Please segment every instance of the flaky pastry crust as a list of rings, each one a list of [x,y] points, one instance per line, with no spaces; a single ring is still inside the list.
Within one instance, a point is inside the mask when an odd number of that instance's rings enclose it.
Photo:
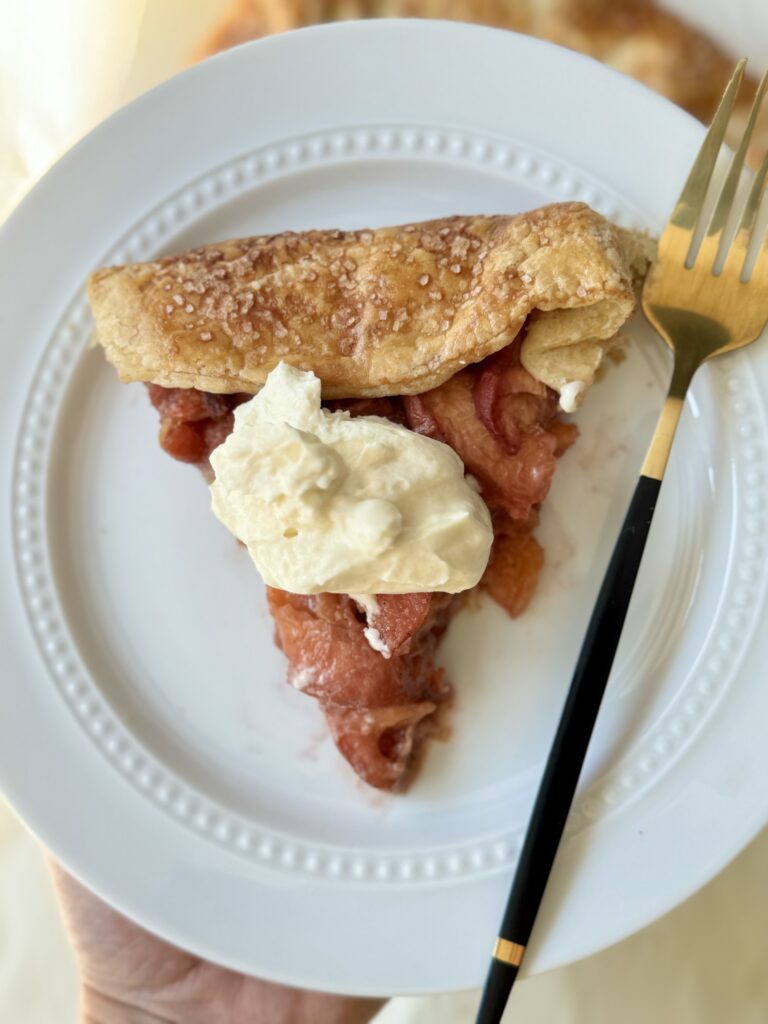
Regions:
[[[479,361],[510,343],[530,316],[522,359],[534,376],[558,390],[574,370],[562,353],[573,346],[598,346],[586,354],[588,380],[601,357],[602,341],[612,338],[636,307],[633,283],[648,265],[642,237],[622,232],[582,203],[564,203],[513,216],[456,217],[376,230],[292,232],[224,242],[153,262],[97,270],[87,284],[99,342],[124,381],[147,381],[167,387],[193,387],[213,393],[256,392],[280,360],[318,374],[327,398],[415,394],[437,386],[468,364]]]

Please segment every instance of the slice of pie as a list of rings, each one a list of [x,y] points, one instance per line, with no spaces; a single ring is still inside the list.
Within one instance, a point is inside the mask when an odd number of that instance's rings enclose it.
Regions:
[[[576,428],[559,414],[576,408],[636,304],[635,292],[653,253],[649,239],[614,227],[583,204],[557,204],[517,216],[461,217],[375,230],[290,233],[223,242],[155,262],[98,270],[88,282],[99,342],[124,381],[144,381],[161,420],[160,444],[172,457],[197,465],[211,479],[210,454],[232,431],[235,407],[253,396],[280,361],[314,373],[321,379],[325,404],[355,416],[380,416],[446,443],[459,455],[491,512],[495,541],[481,586],[514,617],[524,610],[535,588],[544,557],[533,533],[558,460],[576,438]],[[386,789],[402,787],[451,693],[450,683],[433,661],[437,644],[466,596],[438,593],[380,594],[373,602],[340,594],[301,595],[268,588],[269,605],[293,686],[318,700],[339,750],[366,783]]]

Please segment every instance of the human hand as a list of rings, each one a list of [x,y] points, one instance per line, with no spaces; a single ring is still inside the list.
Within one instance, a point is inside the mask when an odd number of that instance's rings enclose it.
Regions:
[[[380,1000],[350,998],[298,990],[245,976],[205,961],[164,942],[116,912],[72,878],[55,861],[50,864],[63,917],[76,952],[82,979],[82,1024],[368,1024],[383,1004]]]

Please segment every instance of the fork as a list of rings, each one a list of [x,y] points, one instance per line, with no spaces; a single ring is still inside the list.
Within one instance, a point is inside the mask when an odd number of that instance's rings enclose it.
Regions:
[[[760,83],[741,142],[731,160],[710,216],[707,199],[727,126],[747,61],[742,59],[734,71],[678,201],[660,239],[657,258],[647,277],[642,294],[643,311],[674,355],[670,386],[634,493],[597,598],[533,808],[476,1019],[476,1024],[499,1024],[525,952],[554,861],[619,642],[687,390],[697,369],[707,360],[750,344],[761,334],[768,320],[768,242],[758,236],[759,213],[768,175],[768,154],[753,179],[745,201],[737,199],[752,131],[768,85],[768,71]]]

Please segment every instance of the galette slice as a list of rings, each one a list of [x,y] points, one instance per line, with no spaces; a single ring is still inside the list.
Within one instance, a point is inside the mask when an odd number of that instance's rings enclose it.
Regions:
[[[513,616],[521,613],[533,594],[544,557],[533,532],[558,459],[575,439],[577,430],[560,415],[577,407],[635,305],[635,289],[648,267],[651,245],[646,238],[616,228],[583,204],[558,204],[512,217],[460,217],[374,230],[291,233],[224,242],[156,262],[97,270],[88,284],[99,340],[124,381],[144,381],[161,419],[160,443],[171,456],[197,465],[211,481],[210,454],[231,435],[236,407],[250,400],[281,362],[318,375],[328,411],[386,419],[448,445],[458,454],[490,512],[495,540],[481,585]],[[401,788],[411,776],[423,738],[431,734],[453,690],[433,658],[441,636],[467,596],[463,593],[296,594],[270,587],[268,594],[278,643],[288,657],[288,681],[319,702],[339,750],[363,780],[382,789]]]

